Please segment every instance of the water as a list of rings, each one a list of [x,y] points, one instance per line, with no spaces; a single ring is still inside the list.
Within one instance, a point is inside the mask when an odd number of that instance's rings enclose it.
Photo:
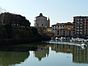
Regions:
[[[28,44],[16,45],[8,47],[1,47],[0,50],[0,66],[88,66],[88,48],[82,49],[78,46],[66,45],[61,45],[63,44],[58,45],[54,44],[47,44],[37,43],[35,44]]]

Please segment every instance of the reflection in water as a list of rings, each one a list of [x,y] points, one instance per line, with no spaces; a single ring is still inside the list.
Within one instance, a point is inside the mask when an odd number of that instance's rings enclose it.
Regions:
[[[40,62],[41,60],[41,59],[49,55],[49,48],[46,44],[45,46],[43,45],[39,45],[37,50],[35,52],[34,50],[35,57],[37,57]]]
[[[8,66],[17,64],[21,64],[19,63],[26,61],[24,60],[28,58],[29,55],[30,57],[30,55],[29,51],[27,47],[24,48],[23,46],[13,46],[5,47],[7,46],[3,47],[4,46],[0,47],[0,66]]]
[[[72,54],[72,62],[77,63],[88,63],[88,48],[84,49],[80,49],[82,48],[80,47],[69,45],[63,45],[59,44],[61,45],[51,44],[33,44],[29,45],[20,45],[8,47],[3,49],[4,48],[0,49],[1,50],[0,53],[0,65],[5,66],[13,65],[17,64],[21,64],[21,62],[25,62],[25,61],[29,56],[30,58],[30,52],[28,51],[33,51],[35,58],[39,59],[38,60],[38,61],[42,61],[43,58],[48,58],[50,51],[51,50],[51,51],[55,51],[57,53],[63,53],[70,54],[68,53]],[[51,49],[49,49],[50,47]]]
[[[69,45],[50,45],[52,49],[53,50],[57,52],[70,53],[72,53],[73,57],[73,62],[78,63],[88,63],[88,48],[84,49],[81,48],[81,47]]]
[[[16,64],[20,64],[21,62],[25,62],[24,61],[29,55],[29,53],[27,52],[0,52],[0,66],[7,66]]]
[[[73,62],[78,63],[88,63],[88,48],[84,49],[81,48],[81,47],[70,45],[63,45],[59,44],[61,45],[51,44],[46,44],[45,46],[43,45],[39,45],[38,44],[37,49],[38,50],[34,51],[35,57],[37,57],[41,62],[41,59],[49,55],[49,47],[51,47],[51,50],[56,51],[58,54],[58,52],[65,53],[72,53],[73,57]]]
[[[88,63],[88,48],[87,48],[84,50],[81,49],[77,47],[74,48],[73,57],[73,62],[78,63]]]

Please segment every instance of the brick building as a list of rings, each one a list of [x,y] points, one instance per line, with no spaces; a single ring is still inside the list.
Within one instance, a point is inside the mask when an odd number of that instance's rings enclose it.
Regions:
[[[67,23],[58,23],[54,25],[52,25],[52,30],[54,34],[54,36],[63,37],[72,37],[73,35],[73,24],[69,22]]]
[[[88,38],[88,16],[76,16],[73,18],[74,30],[74,37],[84,38]]]

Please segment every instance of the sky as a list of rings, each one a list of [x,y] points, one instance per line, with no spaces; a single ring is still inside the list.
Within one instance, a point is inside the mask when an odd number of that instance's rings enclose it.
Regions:
[[[50,18],[50,22],[52,22],[49,24],[53,25],[54,24],[64,22],[62,23],[67,22],[73,22],[73,17],[76,16],[88,16],[88,0],[0,0],[0,8],[5,9],[3,10],[11,13],[19,14],[26,17],[31,23],[32,27],[34,25],[34,21],[36,16],[37,16],[41,13],[43,13],[43,15]]]

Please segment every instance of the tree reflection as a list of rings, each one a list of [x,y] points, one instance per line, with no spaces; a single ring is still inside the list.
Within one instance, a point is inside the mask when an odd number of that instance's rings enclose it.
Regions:
[[[73,61],[75,63],[88,63],[88,48],[84,49],[80,49],[82,48],[80,47],[69,45],[65,45],[59,44],[61,45],[51,44],[41,44],[43,43],[37,44],[38,43],[34,44],[31,44],[17,45],[6,47],[0,47],[0,65],[5,66],[13,65],[17,64],[21,64],[20,63],[25,61],[29,56],[30,58],[30,52],[28,51],[33,51],[35,58],[36,58],[40,61],[42,61],[42,59],[48,57],[49,55],[49,50],[52,50],[56,52],[57,54],[58,52],[65,53],[72,53],[73,57],[72,55]],[[51,49],[48,48],[51,47]]]
[[[25,62],[24,61],[29,55],[29,53],[27,52],[0,52],[0,65],[3,66],[7,66],[16,64],[20,64],[21,62]]]

